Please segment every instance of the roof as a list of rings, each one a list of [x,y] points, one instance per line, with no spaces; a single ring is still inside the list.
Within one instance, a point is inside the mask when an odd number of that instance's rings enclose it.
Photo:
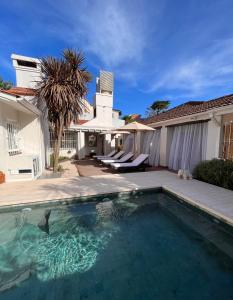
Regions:
[[[10,106],[17,110],[27,113],[31,113],[35,114],[39,116],[41,113],[41,112],[38,108],[24,98],[19,97],[5,92],[6,91],[0,90],[1,95],[0,96],[0,102]]]
[[[141,115],[139,114],[131,114],[130,116],[132,120],[139,120],[141,117]]]
[[[1,90],[1,92],[15,96],[35,96],[35,90],[30,88],[18,87],[13,87],[8,90]]]
[[[175,107],[171,109],[159,114],[152,117],[147,118],[143,120],[143,123],[146,124],[154,123],[177,118],[204,112],[211,110],[215,108],[218,108],[230,105],[233,105],[233,94],[229,95],[227,95],[219,98],[207,101],[190,101]]]
[[[91,120],[86,120],[80,119],[78,120],[77,120],[73,123],[76,125],[82,125],[88,122],[89,121]]]
[[[21,55],[13,54],[11,56],[12,59],[19,60],[27,61],[32,62],[40,63],[41,61],[39,59],[32,57],[25,56]]]

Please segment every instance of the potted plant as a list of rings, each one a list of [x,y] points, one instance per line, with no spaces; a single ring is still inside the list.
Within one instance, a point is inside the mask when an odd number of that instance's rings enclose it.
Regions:
[[[5,182],[5,175],[1,170],[0,173],[0,184]]]

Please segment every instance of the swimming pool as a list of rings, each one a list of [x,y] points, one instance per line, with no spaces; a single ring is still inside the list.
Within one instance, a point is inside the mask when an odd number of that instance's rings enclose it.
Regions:
[[[141,192],[107,195],[95,198],[88,198],[86,202],[78,203],[35,205],[28,207],[22,207],[0,212],[0,300],[18,299],[31,300],[48,299],[52,300],[71,299],[128,299],[233,299],[233,237],[231,228],[223,225],[179,201],[171,195],[159,190]]]

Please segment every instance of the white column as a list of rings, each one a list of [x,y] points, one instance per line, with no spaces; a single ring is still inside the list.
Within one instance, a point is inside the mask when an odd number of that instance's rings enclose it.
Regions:
[[[114,135],[114,136],[111,140],[111,145],[110,143],[111,149],[114,149],[116,145],[116,135]]]
[[[161,129],[160,142],[160,165],[163,166],[167,166],[167,131],[168,131],[167,127],[163,126]]]
[[[105,155],[111,151],[111,134],[107,134],[105,135],[104,146],[104,153]]]
[[[77,154],[79,159],[81,159],[85,158],[85,133],[81,131],[78,132],[77,148]]]
[[[213,117],[208,123],[207,142],[206,159],[209,160],[214,159],[212,158],[217,158],[219,157],[220,143],[221,125],[221,117],[217,116],[219,117]]]

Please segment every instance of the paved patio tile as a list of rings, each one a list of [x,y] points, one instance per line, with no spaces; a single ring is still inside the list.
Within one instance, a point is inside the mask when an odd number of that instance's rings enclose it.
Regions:
[[[198,181],[194,180],[181,180],[173,173],[166,171],[150,171],[152,172],[116,174],[109,174],[102,176],[78,177],[48,179],[26,182],[7,183],[0,185],[0,205],[2,206],[40,201],[60,199],[89,195],[93,195],[106,193],[127,191],[135,189],[158,187],[163,187],[168,190],[177,194],[181,197],[185,198],[186,201],[198,206],[216,216],[222,218],[233,225],[233,191],[228,190]]]

